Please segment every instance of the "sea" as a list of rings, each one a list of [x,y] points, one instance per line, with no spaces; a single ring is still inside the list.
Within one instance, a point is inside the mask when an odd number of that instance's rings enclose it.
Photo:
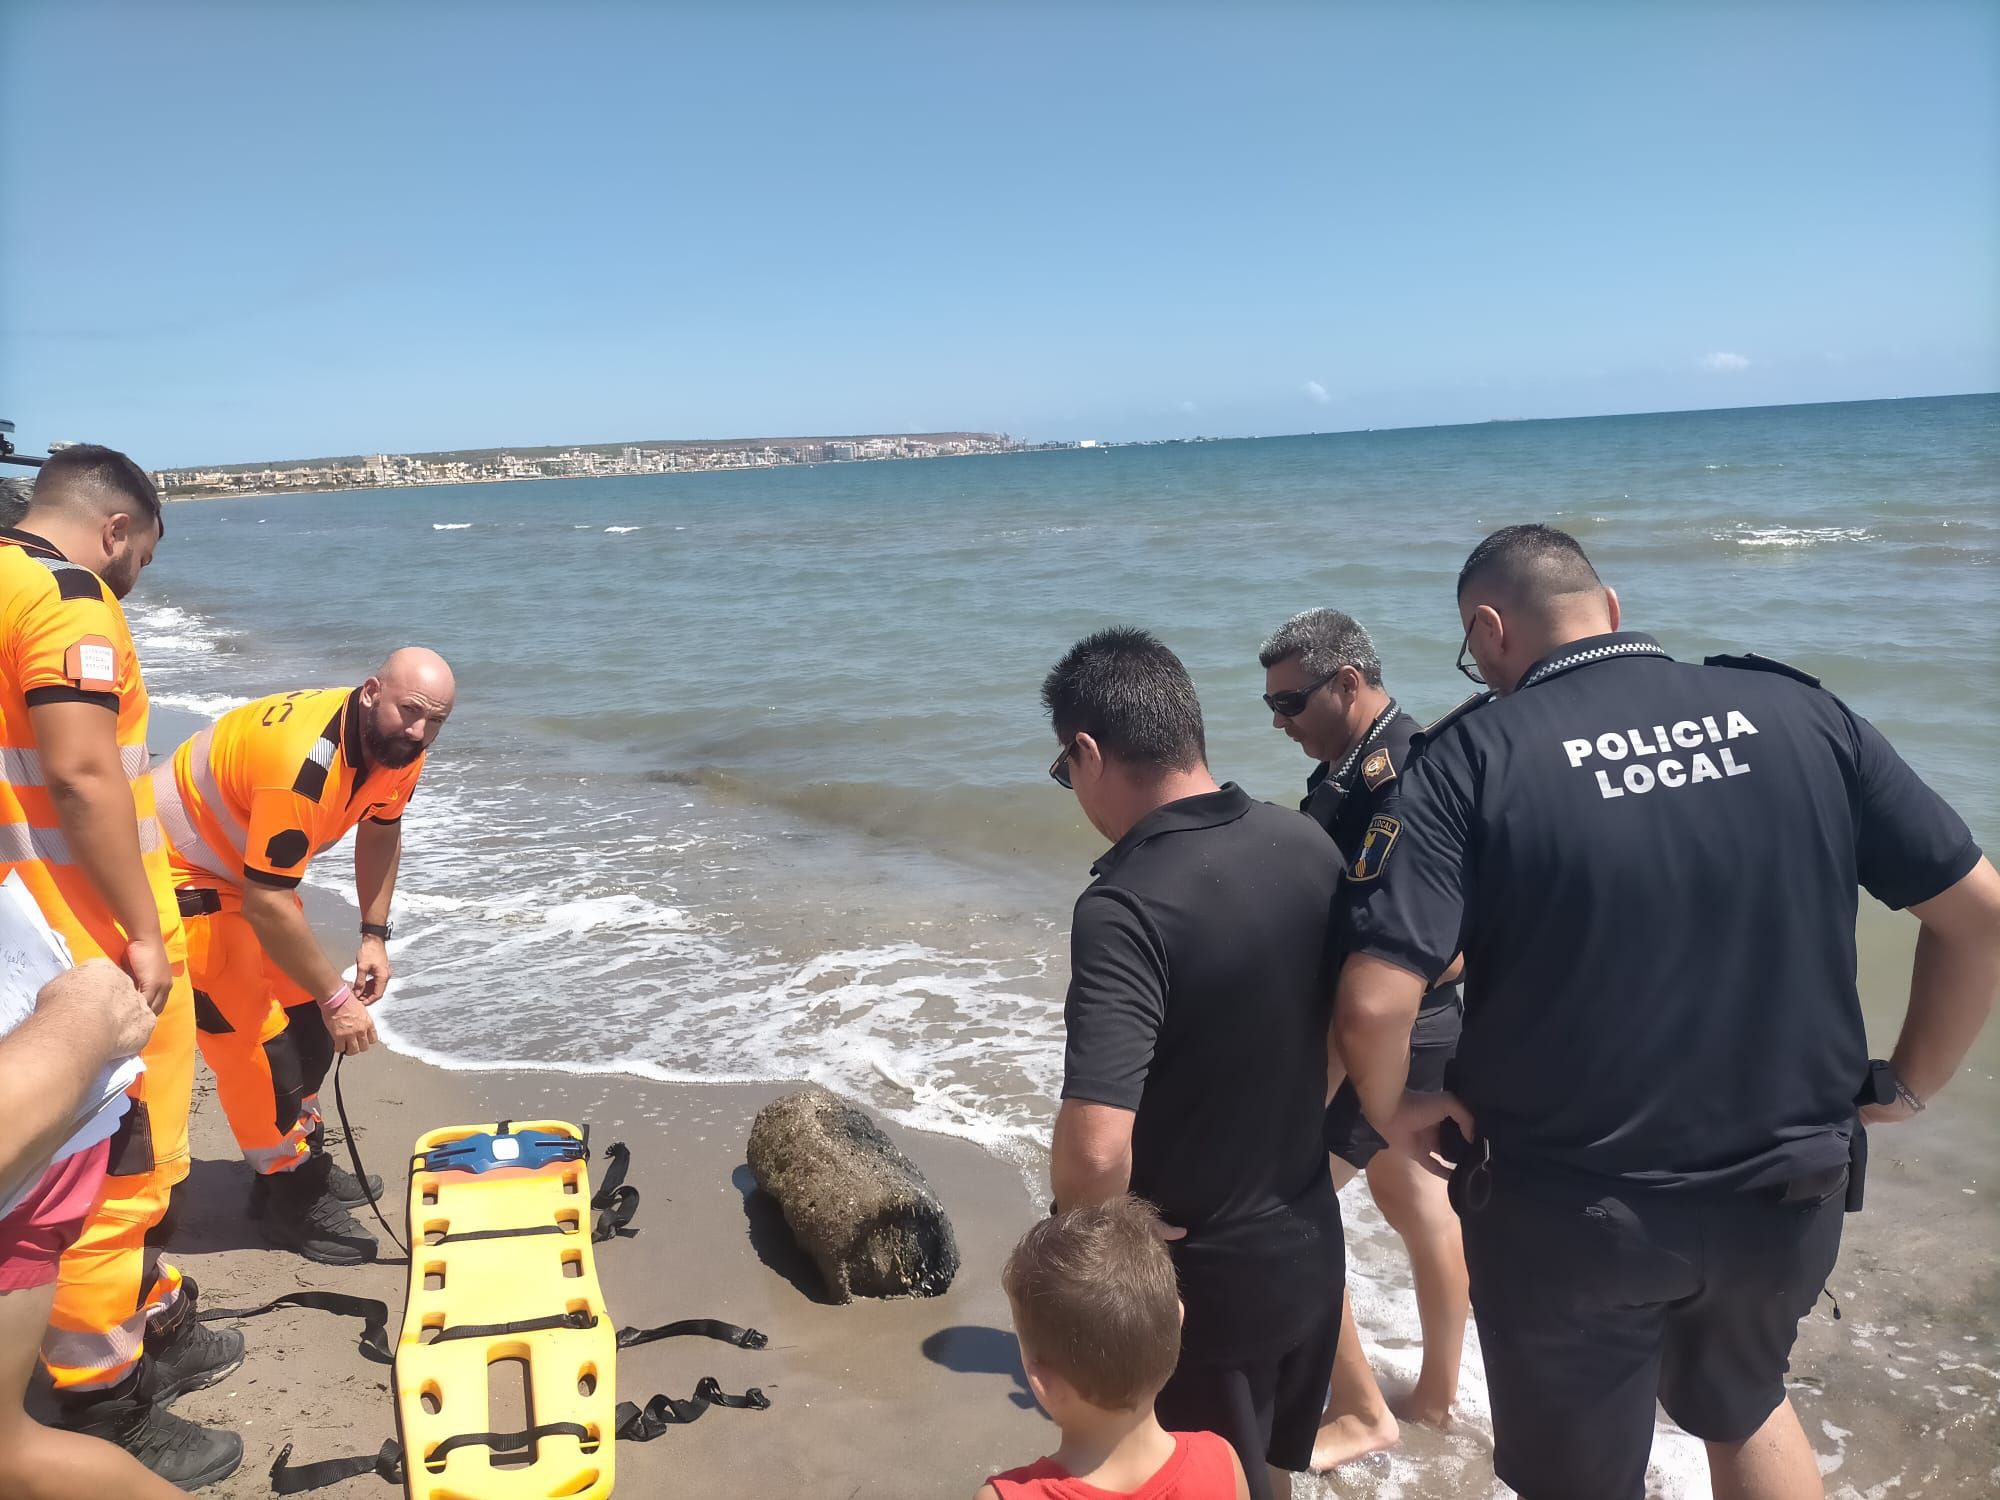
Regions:
[[[1311,767],[1260,705],[1259,642],[1296,610],[1333,605],[1367,624],[1397,700],[1424,721],[1465,697],[1452,581],[1469,548],[1497,526],[1542,520],[1574,533],[1622,600],[1627,627],[1651,631],[1678,657],[1755,650],[1807,669],[1880,727],[1990,847],[1999,834],[2000,396],[1978,395],[665,475],[218,500],[170,507],[166,539],[128,606],[157,703],[203,717],[268,691],[359,682],[390,648],[420,642],[452,660],[461,692],[409,815],[394,946],[399,976],[380,1016],[392,1046],[451,1068],[507,1066],[695,1081],[815,1079],[897,1122],[978,1142],[1039,1180],[1060,1076],[1068,910],[1102,844],[1046,770],[1057,746],[1037,700],[1042,675],[1077,637],[1111,623],[1150,627],[1187,662],[1203,702],[1213,770],[1267,800],[1295,802]],[[1812,1334],[1841,1381],[1801,1368],[1797,1390],[1832,1493],[1848,1500],[1989,1494],[2000,1487],[2000,1085],[2000,1026],[1893,1166],[1899,1212],[1951,1211],[1954,1237],[1899,1266],[1893,1225],[1849,1235],[1863,1309]],[[1475,1339],[1456,1428],[1343,1472],[1337,1493],[1402,1497],[1497,1494]],[[1386,1384],[1415,1377],[1417,1341],[1406,1263],[1358,1184],[1345,1194],[1358,1313]],[[1868,904],[1860,926],[1871,1041],[1887,1052],[1906,997],[1913,922]],[[1649,1486],[1661,1498],[1708,1495],[1699,1445],[1662,1422]],[[328,853],[311,881],[352,899],[345,857]]]

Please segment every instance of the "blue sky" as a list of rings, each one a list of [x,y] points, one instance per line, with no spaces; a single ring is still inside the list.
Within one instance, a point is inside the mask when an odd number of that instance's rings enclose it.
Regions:
[[[1091,5],[172,4],[15,0],[0,13],[0,407],[25,445],[72,437],[116,443],[151,465],[496,444],[965,427],[1040,438],[1262,433],[2000,389],[2000,8],[1984,3]]]

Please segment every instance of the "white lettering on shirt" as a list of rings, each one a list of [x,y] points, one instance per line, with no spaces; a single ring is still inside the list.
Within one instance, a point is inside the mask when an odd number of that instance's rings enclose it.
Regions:
[[[1645,795],[1658,787],[1672,790],[1749,774],[1753,767],[1737,759],[1732,748],[1725,746],[1712,757],[1704,749],[1684,759],[1667,753],[1676,747],[1683,750],[1759,734],[1756,727],[1741,710],[1730,709],[1721,723],[1713,716],[1675,722],[1672,726],[1654,725],[1649,731],[1635,727],[1560,742],[1570,769],[1582,769],[1591,758],[1626,763],[1615,777],[1607,770],[1593,768],[1593,776],[1601,797],[1608,800],[1631,795]],[[1650,764],[1642,763],[1648,757],[1660,757]]]

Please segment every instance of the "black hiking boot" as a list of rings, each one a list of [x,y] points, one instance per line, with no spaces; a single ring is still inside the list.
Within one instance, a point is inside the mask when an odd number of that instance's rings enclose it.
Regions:
[[[332,1163],[329,1175],[329,1188],[337,1199],[351,1208],[379,1200],[383,1189],[383,1180],[379,1174],[368,1173],[364,1183],[333,1158],[326,1145],[324,1123],[317,1126],[307,1138],[310,1151],[317,1156],[327,1156]]]
[[[329,1189],[331,1161],[324,1156],[307,1158],[299,1167],[271,1178],[259,1220],[266,1240],[276,1247],[291,1249],[314,1262],[336,1266],[360,1265],[376,1259],[378,1243]]]
[[[241,1366],[245,1353],[244,1335],[234,1330],[222,1330],[196,1319],[199,1289],[192,1276],[183,1275],[181,1294],[169,1316],[149,1325],[145,1337],[146,1353],[152,1368],[155,1401],[163,1405],[186,1393],[214,1385]]]
[[[238,1468],[242,1457],[242,1439],[233,1432],[203,1427],[168,1412],[152,1394],[156,1376],[150,1358],[143,1355],[139,1366],[119,1385],[97,1392],[58,1394],[58,1426],[68,1431],[98,1437],[124,1449],[152,1472],[183,1490],[196,1490],[226,1478]]]

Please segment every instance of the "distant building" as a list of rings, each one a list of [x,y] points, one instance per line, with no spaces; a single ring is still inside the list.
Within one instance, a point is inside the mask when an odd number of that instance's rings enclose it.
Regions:
[[[1086,449],[1097,448],[1102,446],[1101,441],[1092,439],[1084,439],[1077,442],[1076,447]]]

